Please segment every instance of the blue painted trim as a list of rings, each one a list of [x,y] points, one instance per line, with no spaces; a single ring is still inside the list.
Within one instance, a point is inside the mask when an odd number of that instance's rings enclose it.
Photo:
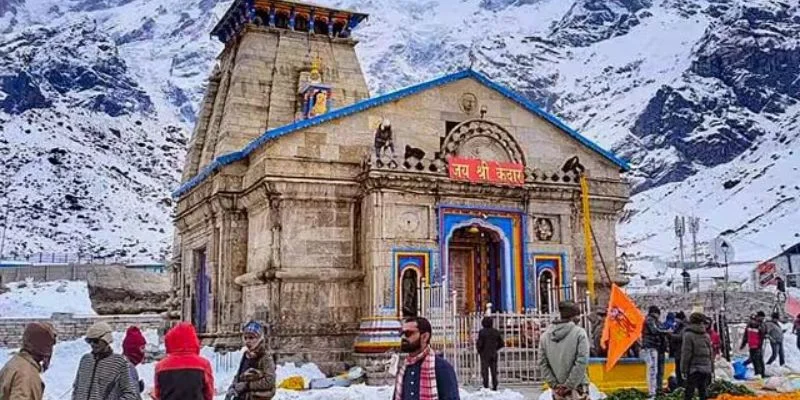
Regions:
[[[425,279],[430,283],[434,274],[433,267],[433,249],[417,248],[394,247],[391,252],[392,256],[391,271],[390,269],[391,279],[390,285],[392,302],[391,305],[383,305],[383,309],[385,310],[394,312],[399,309],[399,304],[396,304],[396,296],[397,278],[400,274],[398,269],[402,267],[397,265],[397,253],[402,253],[407,252],[426,253],[428,257],[428,266],[423,265],[421,266],[423,273],[427,272],[430,276],[426,276]]]
[[[503,95],[529,111],[541,117],[561,129],[580,143],[601,155],[625,171],[630,169],[629,163],[601,147],[568,126],[552,114],[547,113],[534,103],[521,95],[503,86],[492,81],[482,74],[471,69],[467,69],[379,96],[361,101],[351,105],[340,108],[310,119],[300,121],[267,131],[247,145],[244,149],[221,156],[207,166],[197,175],[182,185],[173,193],[173,197],[179,198],[195,187],[206,178],[224,166],[246,158],[256,150],[269,141],[293,132],[319,125],[326,122],[354,114],[388,103],[393,102],[414,94],[467,78],[472,78]]]

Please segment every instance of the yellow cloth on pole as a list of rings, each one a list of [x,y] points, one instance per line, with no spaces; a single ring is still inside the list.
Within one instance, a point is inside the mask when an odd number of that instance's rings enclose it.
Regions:
[[[584,235],[584,240],[586,264],[587,284],[591,301],[595,301],[596,297],[595,293],[594,270],[594,261],[592,247],[592,243],[591,220],[589,200],[589,192],[588,181],[585,175],[581,175],[580,180],[582,200],[583,225]]]

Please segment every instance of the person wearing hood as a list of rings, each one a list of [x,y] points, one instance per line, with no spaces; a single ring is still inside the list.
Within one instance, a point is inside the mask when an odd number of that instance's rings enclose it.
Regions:
[[[489,388],[489,374],[491,370],[492,390],[496,391],[498,387],[498,373],[497,369],[498,359],[498,351],[504,347],[504,343],[501,332],[492,326],[492,318],[487,316],[482,319],[482,329],[480,330],[476,344],[476,348],[480,358],[482,383],[484,388]]]
[[[128,328],[122,344],[123,354],[129,362],[129,370],[132,381],[138,385],[139,391],[140,393],[144,391],[144,381],[140,379],[136,367],[138,365],[143,361],[145,353],[146,340],[138,327],[132,326]]]
[[[746,345],[749,350],[749,358],[745,361],[745,365],[752,362],[756,374],[765,377],[765,368],[762,350],[765,338],[765,334],[763,326],[757,315],[756,317],[751,318],[745,330],[740,347],[740,349],[744,349]]]
[[[262,324],[256,321],[250,321],[242,327],[243,339],[246,349],[240,363],[237,373],[227,394],[226,399],[247,400],[271,400],[275,394],[275,384],[276,376],[275,365],[272,357],[267,350],[265,330]]]
[[[673,332],[669,334],[669,347],[670,357],[674,358],[675,370],[675,376],[678,386],[683,387],[683,376],[681,372],[681,366],[682,346],[684,329],[686,328],[686,317],[684,312],[682,311],[675,314],[675,322],[673,326]]]
[[[707,397],[706,388],[710,385],[713,373],[714,364],[712,344],[705,325],[706,317],[700,313],[692,313],[689,319],[689,324],[685,329],[681,352],[681,369],[686,383],[685,400],[692,400],[695,391],[698,391],[699,400],[705,400]]]
[[[72,400],[139,400],[140,396],[136,382],[131,379],[128,361],[122,355],[114,354],[111,345],[113,341],[113,330],[110,325],[104,322],[97,322],[88,329],[85,340],[91,347],[91,352],[81,358],[73,385]]]
[[[0,371],[0,399],[7,400],[43,400],[44,384],[39,374],[47,370],[56,340],[55,329],[48,323],[35,322],[27,325],[24,331],[22,349],[11,358]]]
[[[780,314],[776,312],[771,314],[771,319],[764,324],[767,335],[766,335],[771,347],[771,355],[766,365],[771,365],[778,358],[780,366],[785,366],[785,357],[783,345],[783,330],[780,321]]]
[[[577,305],[572,302],[566,301],[559,304],[560,319],[548,327],[540,340],[541,357],[539,359],[539,365],[544,380],[552,390],[554,400],[568,400],[589,399],[587,368],[589,356],[589,339],[584,329],[577,325],[575,321],[580,315],[580,311]]]
[[[642,354],[647,366],[647,373],[648,393],[651,398],[655,397],[662,388],[663,380],[663,376],[659,377],[660,362],[659,361],[659,354],[665,346],[666,335],[670,332],[662,328],[659,322],[661,313],[659,307],[650,305],[643,329],[642,340]]]
[[[193,325],[187,322],[182,322],[171,329],[165,336],[166,357],[157,363],[155,370],[155,386],[151,396],[156,400],[213,400],[215,392],[214,380],[211,366],[208,360],[200,356],[200,343]]]

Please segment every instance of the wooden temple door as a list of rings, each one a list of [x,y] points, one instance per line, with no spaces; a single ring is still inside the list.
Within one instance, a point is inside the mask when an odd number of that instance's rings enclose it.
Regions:
[[[207,274],[206,250],[200,250],[195,253],[195,261],[196,265],[194,307],[193,323],[198,332],[205,332],[207,328],[207,319],[210,285],[210,280]]]

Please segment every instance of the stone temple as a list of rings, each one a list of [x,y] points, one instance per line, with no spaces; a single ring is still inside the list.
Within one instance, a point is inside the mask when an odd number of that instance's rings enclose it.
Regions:
[[[477,312],[489,306],[505,313],[547,308],[570,295],[569,284],[585,291],[587,282],[580,175],[588,179],[598,293],[602,300],[612,281],[623,280],[616,272],[616,223],[629,197],[629,186],[621,176],[629,165],[515,92],[470,69],[371,98],[356,52],[352,30],[368,16],[294,1],[236,0],[211,33],[226,45],[212,73],[189,146],[182,184],[176,191],[172,318],[193,321],[205,343],[222,346],[237,340],[241,323],[253,317],[270,322],[273,349],[281,356],[301,357],[323,365],[345,359],[352,352],[360,321],[376,316],[398,318],[419,312],[418,288],[422,285],[439,284],[456,293],[458,313]],[[601,273],[603,262],[610,274]]]

